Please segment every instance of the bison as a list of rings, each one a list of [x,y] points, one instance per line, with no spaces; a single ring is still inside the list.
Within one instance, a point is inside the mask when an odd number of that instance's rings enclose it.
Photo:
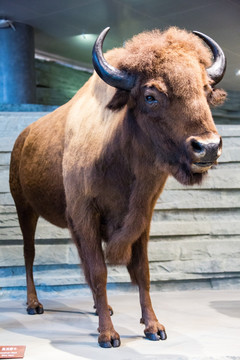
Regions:
[[[79,252],[86,279],[92,291],[94,302],[99,318],[99,346],[107,348],[120,346],[120,338],[111,321],[112,310],[108,303],[106,291],[107,273],[106,260],[111,264],[123,264],[127,266],[132,282],[138,285],[142,312],[141,323],[145,324],[145,336],[151,340],[165,340],[167,336],[163,325],[158,321],[151,304],[149,292],[150,282],[147,249],[151,219],[155,203],[163,189],[169,174],[185,185],[199,184],[221,154],[222,141],[216,130],[209,105],[218,105],[224,101],[226,94],[223,90],[213,88],[223,77],[226,65],[224,53],[218,44],[209,37],[199,32],[192,33],[172,27],[163,32],[156,30],[141,33],[125,43],[125,47],[113,49],[103,56],[102,45],[109,28],[105,29],[98,37],[93,49],[94,74],[69,102],[27,127],[16,140],[12,154],[10,170],[10,188],[14,199],[23,236],[27,284],[27,310],[29,314],[43,314],[43,306],[39,301],[35,289],[32,269],[34,258],[34,234],[39,215],[56,226],[69,229]]]

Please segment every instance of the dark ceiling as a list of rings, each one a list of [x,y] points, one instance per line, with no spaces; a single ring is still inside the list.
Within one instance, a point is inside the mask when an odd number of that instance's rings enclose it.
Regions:
[[[163,29],[173,25],[190,30],[196,30],[206,33],[217,41],[223,49],[227,57],[228,63],[227,72],[222,84],[226,89],[240,91],[240,0],[0,0],[0,17],[32,25],[35,29],[35,43],[37,51],[53,54],[59,57],[63,57],[67,62],[91,68],[91,49],[97,35],[105,26],[110,26],[111,30],[107,37],[105,49],[122,45],[125,40],[142,31],[157,28]]]

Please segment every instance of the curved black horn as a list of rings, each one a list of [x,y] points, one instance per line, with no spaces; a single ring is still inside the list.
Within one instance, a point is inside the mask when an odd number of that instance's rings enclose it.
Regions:
[[[222,79],[224,75],[226,68],[226,59],[223,51],[221,48],[213,39],[206,35],[202,33],[197,31],[193,31],[194,34],[203,39],[205,43],[209,46],[213,53],[214,61],[212,65],[208,68],[206,70],[209,76],[214,82],[215,84],[219,83]]]
[[[136,81],[136,77],[132,75],[127,73],[126,71],[122,71],[114,67],[107,63],[103,56],[102,50],[103,42],[107,34],[111,27],[107,27],[101,32],[96,41],[93,48],[92,54],[92,58],[94,69],[104,82],[108,83],[107,84],[122,90],[128,90],[128,91],[132,89]]]

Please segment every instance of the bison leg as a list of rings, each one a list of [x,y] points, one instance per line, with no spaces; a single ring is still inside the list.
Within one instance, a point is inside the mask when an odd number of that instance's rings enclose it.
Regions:
[[[128,270],[130,274],[133,283],[137,284],[139,288],[140,300],[141,307],[142,313],[141,323],[145,324],[145,328],[144,332],[147,338],[151,340],[165,340],[167,337],[164,326],[159,323],[153,309],[149,292],[150,288],[150,280],[148,260],[147,251],[147,233],[144,233],[137,242],[133,244],[132,251],[132,256],[131,261],[128,266]]]
[[[22,149],[24,145],[24,143],[29,131],[28,127],[22,133],[16,141],[12,153],[10,167],[10,185],[11,193],[14,199],[17,211],[20,227],[23,235],[24,247],[24,255],[26,272],[27,290],[27,306],[28,304],[27,312],[30,314],[43,314],[43,306],[38,300],[34,283],[33,276],[33,265],[35,253],[34,244],[34,237],[37,223],[38,219],[38,215],[33,209],[27,201],[23,193],[21,184],[19,171],[20,167]]]
[[[92,291],[97,313],[99,316],[99,326],[98,330],[100,334],[98,340],[99,345],[104,348],[116,347],[120,346],[120,336],[115,330],[112,323],[107,298],[106,286],[107,284],[107,270],[101,245],[100,237],[95,230],[97,228],[95,219],[90,215],[85,215],[84,219],[85,221],[81,225],[81,230],[72,219],[68,220],[72,236],[77,246],[82,263],[86,279]],[[87,224],[90,225],[85,229]]]
[[[35,254],[34,237],[37,223],[38,219],[38,216],[30,206],[22,202],[20,205],[16,203],[16,206],[18,214],[19,222],[23,236],[24,248],[24,255],[26,272],[27,290],[27,306],[28,304],[27,310],[28,314],[32,315],[37,314],[41,314],[44,312],[42,304],[39,302],[36,291],[33,276],[33,265]]]

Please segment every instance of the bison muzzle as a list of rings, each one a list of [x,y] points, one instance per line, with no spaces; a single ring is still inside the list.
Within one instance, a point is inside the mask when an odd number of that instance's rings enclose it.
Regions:
[[[106,291],[107,273],[106,260],[112,264],[126,264],[132,282],[138,285],[142,312],[141,321],[145,326],[145,336],[151,340],[167,339],[165,329],[158,321],[152,307],[149,292],[150,283],[147,248],[151,218],[155,204],[169,175],[186,185],[199,184],[221,154],[222,142],[214,124],[209,105],[220,105],[225,99],[225,92],[214,87],[222,78],[227,64],[220,46],[207,36],[199,32],[191,33],[173,27],[163,32],[156,30],[139,34],[127,42],[123,48],[113,49],[103,56],[102,45],[109,28],[105,29],[98,38],[93,49],[93,62],[96,72],[69,102],[27,127],[17,139],[12,153],[10,172],[10,187],[14,199],[23,236],[27,283],[28,314],[43,313],[43,307],[37,297],[33,279],[34,243],[34,234],[39,215],[58,227],[68,227],[79,252],[86,279],[92,291],[94,302],[99,318],[99,344],[103,347],[118,347],[121,339],[112,324]]]

